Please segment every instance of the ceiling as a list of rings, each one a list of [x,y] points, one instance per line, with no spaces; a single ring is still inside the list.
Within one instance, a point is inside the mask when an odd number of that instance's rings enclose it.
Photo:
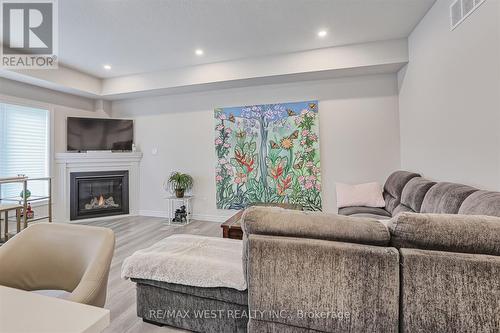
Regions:
[[[321,48],[342,45],[407,37],[436,0],[128,0],[59,0],[59,59],[62,64],[100,78],[105,78],[184,67],[193,65]],[[325,38],[319,38],[316,33],[323,28],[329,32]],[[204,49],[204,56],[194,55],[197,48]],[[109,72],[103,69],[103,64],[110,64],[112,68]]]

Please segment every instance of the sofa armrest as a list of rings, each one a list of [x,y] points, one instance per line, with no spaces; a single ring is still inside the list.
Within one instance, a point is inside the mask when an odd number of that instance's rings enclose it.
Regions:
[[[254,234],[316,239],[372,245],[381,246],[388,246],[390,239],[390,234],[386,227],[378,220],[369,218],[360,218],[315,212],[308,212],[289,210],[273,207],[250,207],[244,212],[242,227],[245,234],[249,235]]]
[[[427,250],[431,250],[478,254],[500,255],[500,218],[496,217],[467,215],[445,214],[429,214],[401,213],[390,221],[389,226],[392,245],[398,248],[417,248]]]
[[[249,312],[257,315],[250,320],[270,322],[324,332],[398,332],[399,296],[399,255],[397,249],[311,239],[282,237],[250,234],[248,238],[249,261],[248,270]],[[259,327],[253,322],[249,327]]]

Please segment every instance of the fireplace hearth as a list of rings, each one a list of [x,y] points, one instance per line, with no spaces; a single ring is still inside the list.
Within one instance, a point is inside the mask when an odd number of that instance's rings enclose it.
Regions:
[[[70,220],[74,220],[117,215],[129,213],[129,190],[128,171],[104,171],[102,172],[72,172],[70,175]]]

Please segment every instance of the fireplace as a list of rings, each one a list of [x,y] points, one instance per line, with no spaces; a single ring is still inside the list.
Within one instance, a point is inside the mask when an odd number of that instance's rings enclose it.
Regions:
[[[70,220],[74,220],[117,215],[129,213],[129,188],[128,171],[105,171],[103,172],[72,172],[70,175]]]

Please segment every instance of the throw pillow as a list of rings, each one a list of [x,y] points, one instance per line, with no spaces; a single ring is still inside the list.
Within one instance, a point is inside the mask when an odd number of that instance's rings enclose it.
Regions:
[[[354,185],[339,183],[336,184],[337,200],[337,208],[358,206],[375,207],[385,207],[385,201],[383,197],[383,188],[378,182],[374,182],[369,183]]]

